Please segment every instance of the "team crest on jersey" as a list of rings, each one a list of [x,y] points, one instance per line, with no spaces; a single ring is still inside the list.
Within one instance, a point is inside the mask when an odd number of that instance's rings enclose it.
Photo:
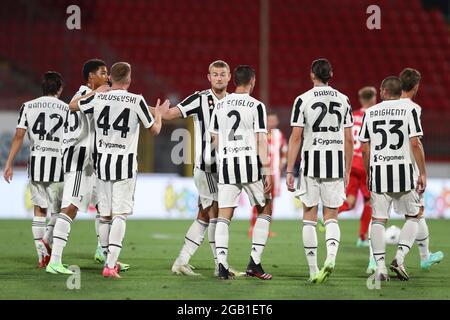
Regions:
[[[208,99],[208,103],[209,109],[213,109],[214,107],[214,100],[212,96],[211,95],[206,99]]]

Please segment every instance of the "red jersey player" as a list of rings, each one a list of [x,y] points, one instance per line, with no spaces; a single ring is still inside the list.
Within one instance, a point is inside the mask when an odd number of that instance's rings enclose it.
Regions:
[[[366,180],[366,174],[363,163],[361,143],[358,138],[358,136],[362,123],[364,112],[366,109],[376,104],[376,89],[373,87],[364,87],[358,92],[361,109],[353,112],[353,119],[354,123],[353,127],[354,145],[354,151],[350,179],[347,188],[347,198],[343,205],[339,209],[339,213],[345,211],[353,209],[355,206],[359,189],[364,197],[364,208],[361,216],[359,236],[357,243],[358,247],[369,247],[369,242],[366,237],[371,219],[372,213],[370,202],[370,193],[367,187]]]
[[[273,111],[268,111],[267,114],[268,137],[269,159],[271,165],[272,183],[272,199],[280,195],[281,173],[287,161],[287,145],[286,140],[281,130],[278,129],[279,121],[277,114]],[[255,224],[258,214],[256,208],[254,206],[252,217],[250,222],[251,224],[248,234],[250,238],[253,232],[253,228]],[[269,232],[269,236],[274,236],[275,233]],[[273,200],[270,204],[273,206]],[[271,207],[273,213],[273,207],[272,208]]]

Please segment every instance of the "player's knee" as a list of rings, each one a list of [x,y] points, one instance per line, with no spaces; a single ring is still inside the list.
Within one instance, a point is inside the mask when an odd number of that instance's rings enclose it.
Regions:
[[[330,212],[326,214],[324,212],[323,216],[323,219],[325,222],[329,220],[338,220],[338,212]]]
[[[313,216],[315,215],[310,215],[308,216],[304,215],[303,217],[303,221],[310,221],[317,222],[318,220],[318,219],[317,215]]]
[[[209,208],[208,213],[209,219],[213,219],[218,217],[218,203],[215,201],[213,201],[213,203]]]
[[[264,214],[270,216],[272,215],[272,210],[270,204],[266,204],[265,206],[261,207],[257,206],[257,210],[258,214]]]
[[[69,206],[62,209],[61,208],[61,212],[65,214],[71,218],[72,220],[76,217],[78,210],[78,209],[75,205],[71,204]]]
[[[210,207],[203,209],[200,207],[198,212],[197,219],[198,219],[205,222],[209,222],[209,213]]]
[[[317,212],[305,212],[304,210],[303,216],[303,220],[312,221],[318,222],[316,221],[318,221],[318,217]]]
[[[356,198],[354,196],[351,196],[347,197],[346,201],[348,205],[349,210],[350,210],[354,209],[356,202]]]
[[[47,208],[43,208],[38,206],[35,206],[34,210],[34,214],[35,216],[46,217],[47,213]]]

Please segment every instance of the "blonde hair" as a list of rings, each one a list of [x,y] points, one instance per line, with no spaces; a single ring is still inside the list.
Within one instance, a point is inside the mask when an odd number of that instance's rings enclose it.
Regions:
[[[229,66],[225,61],[221,60],[217,60],[213,62],[209,65],[208,71],[211,72],[211,70],[213,67],[218,68],[225,68],[229,71],[230,71],[230,67]]]
[[[113,82],[124,83],[127,78],[131,72],[131,66],[129,63],[125,62],[118,62],[112,65],[110,72],[110,75]]]

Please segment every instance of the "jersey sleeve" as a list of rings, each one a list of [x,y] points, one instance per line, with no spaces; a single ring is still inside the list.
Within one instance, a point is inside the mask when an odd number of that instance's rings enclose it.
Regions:
[[[254,130],[257,134],[259,132],[263,133],[267,133],[267,121],[266,108],[264,104],[260,103],[256,108],[255,112],[254,125]]]
[[[26,116],[26,107],[24,103],[21,107],[19,114],[18,122],[17,124],[17,128],[26,129],[28,128],[28,124]]]
[[[295,99],[292,110],[291,117],[290,125],[293,127],[295,126],[304,127],[305,123],[304,110],[304,100],[302,96],[300,96]]]
[[[349,98],[344,96],[344,104],[345,108],[344,123],[344,128],[348,128],[353,126],[353,119],[352,108],[350,104]]]
[[[214,109],[212,114],[209,126],[209,132],[216,134],[218,134],[219,127],[218,124],[217,113],[217,109]]]
[[[198,93],[194,93],[194,94],[188,97],[178,104],[177,106],[180,110],[183,117],[184,118],[186,118],[201,111],[200,102],[200,96]]]
[[[410,119],[408,125],[408,130],[409,136],[410,138],[415,137],[419,137],[423,136],[423,132],[421,124],[421,111],[415,108],[414,107],[411,111],[412,115],[411,113]]]
[[[149,108],[144,98],[142,96],[139,105],[136,109],[136,113],[137,113],[139,119],[145,128],[150,128],[154,123],[154,119],[150,112],[149,113]]]
[[[73,97],[72,96],[71,102],[76,99],[82,96],[87,94],[88,93],[87,90],[81,90],[77,91]]]
[[[366,114],[366,112],[365,111],[362,121],[362,123],[358,137],[361,142],[368,142],[370,141],[370,137],[368,129]]]
[[[93,95],[92,95],[87,98],[82,99],[78,101],[78,106],[81,112],[86,113],[84,114],[92,113],[94,112],[94,108],[96,101],[95,96],[97,95],[95,94]]]

